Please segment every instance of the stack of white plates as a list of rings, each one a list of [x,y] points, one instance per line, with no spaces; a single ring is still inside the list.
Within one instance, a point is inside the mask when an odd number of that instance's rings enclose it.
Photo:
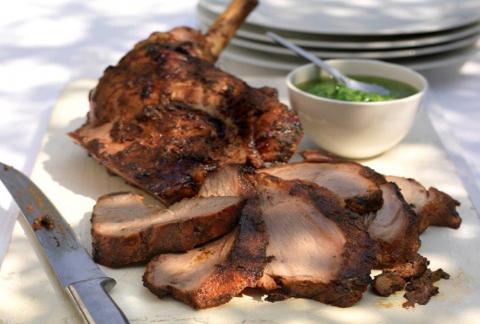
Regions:
[[[266,31],[273,31],[323,58],[354,58],[377,59],[403,64],[418,70],[434,68],[464,61],[476,51],[476,46],[480,33],[480,0],[300,0],[261,0],[259,5],[239,30],[224,54],[228,58],[238,61],[264,67],[282,70],[289,70],[306,62],[288,50],[274,43],[265,36]],[[203,28],[207,29],[228,4],[230,0],[199,0],[198,16]]]

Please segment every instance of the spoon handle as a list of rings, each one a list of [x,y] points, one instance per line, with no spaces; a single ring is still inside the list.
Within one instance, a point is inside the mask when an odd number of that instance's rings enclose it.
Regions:
[[[344,83],[348,83],[348,80],[343,74],[333,67],[327,64],[322,60],[316,56],[308,52],[297,46],[291,42],[280,36],[272,32],[268,32],[265,34],[276,42],[289,49],[296,53],[298,55],[312,62],[319,67],[323,69],[336,79]]]

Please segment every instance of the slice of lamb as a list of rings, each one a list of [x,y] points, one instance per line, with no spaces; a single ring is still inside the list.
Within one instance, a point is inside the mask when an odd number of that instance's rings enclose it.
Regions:
[[[342,207],[343,202],[329,190],[310,183],[299,181],[286,181],[261,173],[257,178],[260,211],[265,222],[269,240],[267,255],[272,260],[265,268],[264,277],[257,283],[259,287],[268,293],[271,301],[289,297],[311,298],[324,303],[342,307],[350,306],[360,300],[370,281],[369,275],[373,265],[376,246],[367,233],[362,220],[359,216],[348,211]]]
[[[296,180],[311,181],[322,187],[328,188],[344,200],[348,209],[360,214],[365,214],[370,212],[374,212],[381,208],[383,202],[382,197],[382,192],[379,187],[380,184],[385,183],[385,179],[380,175],[368,168],[353,162],[344,162],[338,163],[334,162],[316,163],[307,163],[294,163],[277,166],[270,168],[257,170],[259,172],[266,173],[280,178],[286,180]]]
[[[146,287],[160,297],[171,295],[175,298],[197,309],[216,306],[226,303],[245,289],[249,287],[254,287],[262,275],[267,262],[266,253],[266,247],[268,243],[264,223],[259,215],[256,202],[252,200],[245,206],[237,230],[209,244],[183,254],[166,254],[160,255],[151,260],[147,266],[143,279]]]
[[[429,226],[443,226],[457,229],[462,221],[456,210],[460,203],[445,193],[433,187],[427,189],[418,182],[413,179],[393,176],[386,176],[387,181],[394,182],[399,187],[404,198],[414,209],[418,219],[417,221],[420,234]],[[302,151],[302,156],[305,161],[323,163],[352,163],[318,151],[310,150]]]
[[[420,244],[416,220],[416,216],[409,205],[404,200],[397,186],[393,182],[380,185],[383,194],[383,198],[384,202],[382,208],[374,214],[367,216],[365,219],[369,234],[381,247],[377,257],[377,261],[376,268],[382,269],[405,263],[415,258]]]
[[[412,206],[418,217],[419,227],[420,234],[429,226],[443,226],[457,229],[460,225],[462,220],[456,211],[456,207],[460,205],[460,203],[445,193],[432,187],[427,190],[423,185],[413,179],[393,176],[387,176],[387,180],[396,183],[399,187],[403,196],[408,203]]]
[[[224,196],[247,196],[252,193],[254,189],[249,179],[254,172],[254,170],[246,166],[235,164],[231,164],[220,168],[213,172],[206,178],[199,191],[198,196],[201,197]]]
[[[159,253],[187,251],[198,245],[216,238],[230,231],[236,224],[244,203],[243,199],[239,197],[218,197],[186,199],[167,208],[156,206],[147,205],[141,195],[130,193],[117,193],[103,196],[99,198],[94,208],[92,218],[92,235],[93,257],[96,262],[111,267],[119,267],[134,263],[147,261]]]

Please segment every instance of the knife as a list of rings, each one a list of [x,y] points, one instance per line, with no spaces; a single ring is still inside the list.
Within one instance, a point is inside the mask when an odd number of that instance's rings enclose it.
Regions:
[[[106,275],[91,258],[84,248],[79,244],[72,229],[49,200],[29,178],[15,169],[0,162],[0,179],[13,197],[32,229],[39,243],[43,248],[48,262],[56,276],[59,282],[73,302],[86,323],[129,323],[124,314],[111,298],[107,291],[115,285],[116,281]]]

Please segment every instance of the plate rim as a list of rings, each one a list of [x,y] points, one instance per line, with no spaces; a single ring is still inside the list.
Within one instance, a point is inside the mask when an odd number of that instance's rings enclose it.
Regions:
[[[405,35],[410,35],[433,32],[443,31],[457,28],[471,24],[476,22],[480,22],[480,12],[467,18],[457,19],[457,22],[441,26],[436,25],[424,26],[423,28],[415,30],[403,29],[377,29],[366,32],[361,30],[354,30],[347,32],[340,32],[332,30],[323,30],[322,33],[326,35],[347,36],[347,35],[356,36],[364,35],[365,36],[390,36],[398,34]],[[279,30],[300,32],[301,33],[310,33],[317,34],[318,30],[307,28],[288,29],[284,27],[284,25],[273,22],[270,26],[260,23],[252,21],[254,16],[250,16],[250,18],[245,21],[249,24],[267,28],[274,28]],[[197,4],[202,6],[214,14],[218,15],[223,10],[215,10],[211,8],[216,6],[208,1],[210,0],[199,0]]]
[[[413,38],[409,40],[392,40],[388,41],[384,40],[374,41],[343,41],[317,40],[302,39],[286,35],[282,35],[282,31],[276,31],[285,38],[300,46],[314,48],[356,50],[354,49],[375,50],[394,48],[410,48],[436,45],[454,41],[471,36],[476,34],[480,34],[480,22],[460,29],[453,32],[446,32],[447,35],[437,35]],[[248,31],[244,29],[245,26],[238,29],[236,33],[237,37],[252,41],[256,41],[266,44],[274,44],[268,37],[259,32]],[[213,23],[213,19],[204,15],[200,6],[197,11],[197,18],[202,25],[209,26]]]
[[[441,53],[450,51],[472,45],[480,39],[480,34],[455,41],[431,46],[417,48],[397,49],[390,51],[351,51],[319,50],[309,50],[310,53],[320,57],[326,57],[345,58],[355,57],[356,58],[383,59],[391,59],[410,58]],[[297,56],[293,52],[278,46],[273,46],[265,44],[259,44],[246,40],[237,38],[233,38],[230,44],[250,50],[280,55]]]
[[[433,54],[433,56],[449,55],[449,57],[434,58],[428,62],[418,62],[420,63],[413,62],[409,63],[393,62],[393,63],[402,65],[417,71],[431,70],[432,69],[448,66],[467,60],[478,52],[480,45],[472,45],[474,46],[469,46],[462,49],[458,49],[453,51],[439,54]],[[291,71],[302,64],[299,64],[283,62],[267,61],[261,58],[254,57],[232,52],[232,48],[228,48],[222,55],[224,57],[239,62],[270,69],[284,71]],[[251,61],[257,62],[255,64]]]

